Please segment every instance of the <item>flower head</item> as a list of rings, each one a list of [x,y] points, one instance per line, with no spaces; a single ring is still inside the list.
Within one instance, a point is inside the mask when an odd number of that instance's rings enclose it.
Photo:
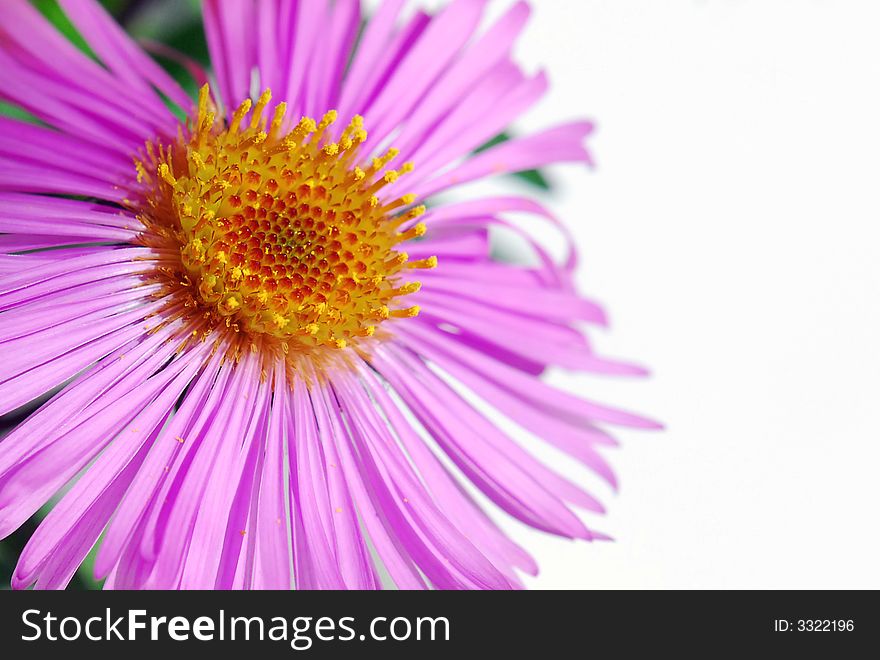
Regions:
[[[165,284],[165,300],[178,311],[164,314],[166,322],[179,316],[188,320],[185,335],[207,336],[221,326],[247,344],[258,343],[270,362],[284,355],[319,361],[328,349],[344,349],[373,334],[384,319],[415,317],[419,307],[401,305],[401,298],[418,290],[418,281],[401,281],[403,271],[435,267],[436,257],[412,261],[398,247],[407,240],[425,235],[425,224],[412,222],[426,211],[410,194],[379,201],[383,190],[413,168],[408,162],[398,170],[388,169],[398,152],[394,148],[364,164],[358,161],[358,147],[368,137],[358,114],[335,142],[327,136],[338,116],[329,110],[319,123],[305,116],[290,131],[286,128],[286,103],[277,104],[270,124],[263,114],[272,94],[267,89],[252,110],[249,98],[240,104],[228,122],[216,118],[206,84],[201,90],[197,114],[175,142],[148,142],[144,157],[136,163],[141,201],[129,203],[145,228],[139,240],[169,257],[156,270],[156,280]]]
[[[591,125],[580,121],[477,151],[545,93],[545,77],[524,75],[509,54],[529,12],[521,2],[485,31],[479,30],[485,0],[454,0],[437,15],[405,14],[401,0],[383,2],[358,40],[359,1],[206,0],[203,9],[214,74],[193,100],[91,0],[58,0],[93,52],[90,58],[65,39],[25,0],[0,3],[0,96],[31,114],[35,122],[0,118],[0,415],[51,396],[0,442],[0,539],[13,531],[54,495],[59,498],[19,558],[14,587],[62,588],[97,542],[96,575],[117,588],[373,588],[382,586],[379,565],[400,588],[508,588],[520,586],[518,571],[536,572],[535,562],[504,534],[462,486],[468,481],[504,512],[538,529],[571,538],[600,539],[570,508],[602,509],[593,497],[531,456],[495,422],[505,417],[616,482],[599,449],[614,443],[601,424],[654,427],[648,420],[580,399],[540,381],[546,367],[640,375],[640,368],[598,357],[576,324],[605,322],[602,309],[573,291],[574,250],[563,265],[552,260],[533,237],[541,221],[562,228],[538,202],[517,196],[438,201],[438,195],[480,178],[568,161],[590,162],[582,143]],[[494,259],[490,239],[499,228],[525,235],[540,266],[519,266]]]

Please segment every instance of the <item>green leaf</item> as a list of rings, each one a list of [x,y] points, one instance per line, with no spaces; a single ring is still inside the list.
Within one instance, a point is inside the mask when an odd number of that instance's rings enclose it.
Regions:
[[[1,101],[0,102],[0,116],[7,117],[30,123],[41,124],[41,122],[35,117],[26,111],[14,105]]]
[[[129,6],[136,4],[135,0],[99,0],[106,10],[115,16],[119,16],[125,12]]]

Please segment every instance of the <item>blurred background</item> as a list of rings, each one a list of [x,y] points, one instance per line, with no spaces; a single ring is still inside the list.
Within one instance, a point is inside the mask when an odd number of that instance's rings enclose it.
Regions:
[[[486,185],[527,187],[571,227],[581,251],[580,289],[606,305],[612,320],[611,331],[592,334],[596,348],[609,355],[641,361],[654,371],[652,378],[635,382],[552,372],[550,380],[587,396],[660,418],[669,428],[662,434],[619,433],[624,447],[610,455],[622,482],[618,493],[522,433],[519,438],[565,474],[587,483],[609,508],[607,516],[586,521],[617,539],[612,543],[572,544],[498,518],[538,559],[543,572],[527,583],[534,588],[880,588],[880,533],[876,522],[880,485],[880,350],[877,339],[880,328],[880,39],[880,4],[868,0],[533,0],[533,19],[517,50],[525,69],[547,68],[553,87],[544,102],[512,129],[516,134],[586,115],[599,125],[590,143],[598,168],[559,167]],[[207,65],[207,55],[197,0],[104,0],[104,4],[136,37],[164,42]],[[7,585],[17,555],[40,515],[0,546],[0,584]],[[76,42],[54,0],[34,3]],[[87,562],[70,587],[96,588]],[[488,14],[498,16],[513,2],[493,0]],[[176,64],[163,62],[187,86],[192,82]],[[0,417],[0,428],[18,420]]]

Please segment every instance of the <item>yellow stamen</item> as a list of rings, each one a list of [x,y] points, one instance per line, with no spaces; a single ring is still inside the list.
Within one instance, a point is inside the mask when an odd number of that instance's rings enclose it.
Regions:
[[[397,280],[403,269],[434,268],[437,258],[412,261],[396,248],[401,242],[424,235],[425,227],[420,222],[400,234],[396,228],[424,213],[424,207],[412,208],[401,216],[393,213],[416,202],[413,194],[380,202],[380,191],[413,169],[408,162],[395,171],[384,169],[399,153],[394,149],[359,167],[358,147],[367,137],[359,115],[332,141],[330,128],[337,119],[336,111],[328,111],[319,122],[305,116],[285,134],[286,105],[280,103],[267,115],[272,93],[266,89],[255,104],[246,99],[233,113],[230,125],[216,117],[207,85],[200,90],[198,112],[175,143],[148,143],[144,157],[135,165],[147,201],[139,217],[151,232],[177,245],[180,264],[173,281],[186,284],[202,317],[209,323],[258,338],[265,337],[282,343],[285,353],[293,347],[305,350],[321,346],[340,350],[376,333],[376,324],[390,317],[405,318],[417,315],[417,306],[389,311],[390,301],[418,290],[418,283]],[[207,336],[207,328],[192,331]]]

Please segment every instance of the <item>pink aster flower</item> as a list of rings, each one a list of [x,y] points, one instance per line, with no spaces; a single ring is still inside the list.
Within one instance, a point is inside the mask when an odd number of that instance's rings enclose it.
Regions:
[[[654,427],[654,423],[553,388],[539,378],[548,366],[612,374],[640,374],[639,368],[596,356],[578,326],[606,322],[601,307],[574,292],[575,254],[556,264],[533,237],[557,221],[534,200],[512,196],[436,202],[436,196],[476,179],[563,162],[588,163],[588,121],[562,125],[472,154],[542,97],[548,86],[544,75],[526,76],[511,59],[511,49],[528,16],[527,5],[517,4],[489,29],[480,29],[485,0],[457,0],[435,15],[403,12],[404,0],[388,0],[371,16],[361,37],[359,1],[207,0],[203,14],[214,74],[195,102],[91,0],[59,0],[99,62],[75,48],[24,0],[0,2],[0,98],[31,113],[39,124],[0,118],[0,415],[48,398],[0,443],[0,539],[10,534],[52,498],[57,500],[19,557],[14,587],[62,588],[97,543],[96,575],[110,588],[376,588],[389,581],[401,588],[508,588],[521,586],[517,571],[536,573],[536,562],[499,529],[463,485],[467,481],[501,510],[538,529],[572,539],[601,539],[571,509],[603,510],[593,497],[537,460],[495,424],[506,417],[615,483],[600,449],[614,444],[604,425]],[[538,266],[518,266],[493,259],[489,236],[498,228],[525,236]]]

